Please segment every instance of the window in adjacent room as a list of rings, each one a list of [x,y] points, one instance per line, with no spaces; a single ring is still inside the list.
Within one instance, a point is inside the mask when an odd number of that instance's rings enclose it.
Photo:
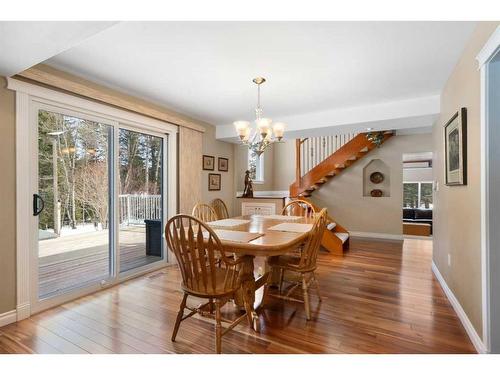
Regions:
[[[433,208],[433,195],[432,182],[408,182],[403,184],[403,206],[410,208]]]
[[[255,182],[264,182],[264,154],[260,155],[260,157],[255,153],[249,149],[248,154],[248,170],[250,171],[250,175],[251,179]]]

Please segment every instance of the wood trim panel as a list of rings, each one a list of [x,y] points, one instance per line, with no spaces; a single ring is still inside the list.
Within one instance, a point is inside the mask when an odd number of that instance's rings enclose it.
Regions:
[[[179,131],[178,164],[178,185],[179,207],[179,213],[191,214],[193,207],[202,200],[202,134],[192,129],[181,127]],[[205,190],[209,187],[203,185]]]
[[[118,107],[150,117],[204,133],[206,123],[192,119],[160,106],[150,103],[146,101],[120,92],[48,66],[43,64],[38,64],[18,74],[14,78],[26,79],[88,98]]]

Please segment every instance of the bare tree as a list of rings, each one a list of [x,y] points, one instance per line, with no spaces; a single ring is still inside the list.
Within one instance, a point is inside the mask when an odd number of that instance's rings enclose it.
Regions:
[[[109,207],[108,194],[108,171],[107,162],[91,162],[75,171],[76,177],[78,184],[75,184],[75,195],[78,202],[86,207],[96,222],[100,222],[103,228],[107,228],[108,224]]]

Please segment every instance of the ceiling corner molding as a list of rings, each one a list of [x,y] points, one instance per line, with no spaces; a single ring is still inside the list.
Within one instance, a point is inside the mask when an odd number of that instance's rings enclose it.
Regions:
[[[45,85],[84,97],[140,114],[176,125],[189,128],[204,133],[208,124],[187,117],[168,109],[141,99],[109,88],[59,70],[43,64],[38,64],[14,76],[13,78],[18,78]]]
[[[497,27],[483,47],[476,57],[477,62],[478,61],[479,65],[478,69],[479,69],[494,56],[498,49],[500,49],[500,26]]]

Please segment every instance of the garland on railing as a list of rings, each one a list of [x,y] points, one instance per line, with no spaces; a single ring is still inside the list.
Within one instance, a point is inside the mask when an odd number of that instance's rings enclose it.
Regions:
[[[366,136],[367,140],[371,141],[373,143],[378,147],[381,145],[384,139],[384,135],[383,132],[370,132],[366,134]]]

